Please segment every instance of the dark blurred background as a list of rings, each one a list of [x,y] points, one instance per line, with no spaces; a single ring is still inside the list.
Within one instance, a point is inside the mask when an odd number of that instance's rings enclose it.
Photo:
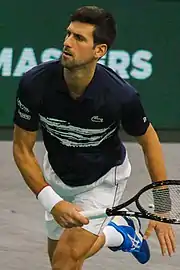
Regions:
[[[131,83],[139,92],[147,114],[159,134],[162,141],[167,141],[176,142],[180,140],[180,70],[179,66],[180,44],[180,1],[153,1],[115,0],[111,1],[105,0],[95,0],[92,4],[100,6],[112,12],[117,21],[118,27],[118,33],[116,41],[111,49],[105,57],[100,62],[112,68],[125,79]],[[68,23],[69,15],[78,7],[84,5],[93,5],[88,1],[68,1],[50,0],[38,1],[32,0],[27,2],[22,0],[11,1],[4,1],[0,0],[0,113],[0,140],[12,140],[12,121],[17,87],[21,76],[29,69],[42,62],[58,58],[61,54],[65,28]],[[122,137],[126,140],[132,140],[126,134],[122,133]]]

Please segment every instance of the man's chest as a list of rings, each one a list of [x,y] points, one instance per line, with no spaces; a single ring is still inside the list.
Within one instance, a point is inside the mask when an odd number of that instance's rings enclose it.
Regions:
[[[106,128],[113,124],[117,121],[117,112],[116,108],[112,108],[108,102],[100,98],[79,100],[79,101],[72,99],[68,94],[60,93],[54,92],[44,97],[42,104],[40,114],[44,119],[49,119],[55,123],[59,123],[60,127],[62,123],[65,125],[72,125],[87,128],[93,129]]]
[[[118,125],[113,113],[113,109],[109,110],[108,103],[98,102],[89,99],[81,101],[76,101],[70,98],[66,95],[61,95],[59,99],[58,96],[49,95],[51,96],[47,99],[43,100],[40,112],[40,119],[41,125],[46,132],[51,136],[56,138],[63,145],[69,147],[95,147],[99,145],[107,139],[111,137],[116,131]]]

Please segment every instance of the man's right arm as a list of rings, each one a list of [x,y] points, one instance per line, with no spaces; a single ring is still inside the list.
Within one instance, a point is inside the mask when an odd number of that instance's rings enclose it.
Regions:
[[[37,92],[38,85],[33,81],[31,71],[27,72],[21,79],[18,88],[16,96],[16,103],[13,120],[14,122],[13,150],[14,160],[22,175],[29,188],[33,191],[36,196],[47,184],[44,178],[40,167],[35,157],[33,150],[36,140],[37,132],[39,128],[39,111],[43,93],[40,88]]]
[[[36,132],[27,131],[15,125],[14,129],[13,148],[13,154],[15,162],[26,183],[29,187],[34,193],[36,196],[45,186],[46,188],[47,184],[43,176],[42,170],[41,169],[34,154],[33,149],[33,148],[35,144],[37,132],[35,131]]]
[[[27,131],[15,125],[14,129],[13,150],[13,154],[15,162],[27,185],[34,193],[38,199],[47,211],[52,213],[57,222],[63,227],[67,228],[77,226],[81,226],[84,224],[88,224],[88,220],[79,213],[80,209],[70,203],[63,200],[47,183],[44,178],[42,171],[34,154],[33,149],[36,139],[36,133],[38,132],[33,132]]]
[[[35,144],[37,133],[39,126],[39,108],[42,99],[41,92],[38,87],[31,79],[30,75],[27,72],[27,75],[21,79],[18,89],[17,93],[16,102],[16,106],[14,114],[14,125],[13,152],[14,159],[17,166],[26,183],[29,187],[34,193],[39,201],[44,206],[45,210],[52,214],[57,222],[63,227],[68,227],[81,226],[88,223],[88,219],[82,216],[78,211],[81,211],[77,207],[70,203],[63,200],[47,183],[44,178],[43,173],[34,154],[33,149]]]
[[[63,200],[47,183],[44,178],[43,173],[34,154],[33,149],[36,139],[37,132],[33,132],[27,131],[23,129],[16,125],[15,125],[14,129],[13,150],[13,154],[15,162],[20,172],[26,183],[31,190],[35,194],[37,198],[48,212],[51,212],[55,205]]]

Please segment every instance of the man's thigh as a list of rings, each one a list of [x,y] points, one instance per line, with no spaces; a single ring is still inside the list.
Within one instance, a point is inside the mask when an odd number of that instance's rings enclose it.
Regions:
[[[48,238],[48,253],[50,262],[52,265],[52,260],[54,252],[56,248],[58,241],[59,240],[55,240]]]
[[[102,208],[110,208],[119,204],[125,189],[127,181],[125,178],[124,180],[115,185],[112,185],[108,183],[104,182],[100,185],[86,192],[76,195],[73,201],[73,203],[77,205],[82,209],[85,211],[88,210],[94,210]],[[103,229],[111,219],[111,217],[107,217],[105,218],[93,219],[89,221],[89,224],[83,226],[84,229],[96,235],[99,235],[102,231]]]
[[[79,228],[65,229],[56,245],[55,249],[53,254],[52,263],[58,265],[58,263],[63,264],[61,263],[66,263],[66,260],[72,260],[76,262],[80,262],[84,260],[89,251],[96,241],[97,241],[98,237],[99,236],[95,235],[88,231],[78,227]]]
[[[74,197],[72,203],[73,203],[79,206],[83,211],[90,210],[95,210],[101,208],[106,208],[114,206],[118,204],[119,204],[120,200],[125,189],[127,180],[121,180],[117,185],[113,185],[105,183],[105,182],[100,185],[95,187],[92,189],[82,193],[75,196]],[[46,213],[45,218],[46,229],[48,238],[52,239],[53,240],[59,240],[59,239],[62,234],[64,230],[59,224],[57,224],[52,215]],[[108,217],[106,218],[102,218],[90,220],[88,225],[83,226],[83,230],[84,229],[92,233],[92,234],[99,235],[110,220],[112,218]]]

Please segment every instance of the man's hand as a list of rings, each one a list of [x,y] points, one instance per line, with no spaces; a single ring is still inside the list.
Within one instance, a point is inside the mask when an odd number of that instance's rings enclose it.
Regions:
[[[175,234],[173,229],[171,225],[169,224],[156,221],[150,221],[148,227],[146,231],[145,230],[144,239],[150,238],[149,237],[153,231],[154,229],[155,231],[160,244],[161,250],[163,257],[166,253],[167,250],[170,257],[171,256],[172,256],[175,251],[176,244],[175,241]]]
[[[66,201],[61,201],[55,205],[51,211],[51,213],[56,221],[60,226],[65,228],[80,227],[89,223],[89,221],[87,218],[80,214],[81,209],[73,204]]]

